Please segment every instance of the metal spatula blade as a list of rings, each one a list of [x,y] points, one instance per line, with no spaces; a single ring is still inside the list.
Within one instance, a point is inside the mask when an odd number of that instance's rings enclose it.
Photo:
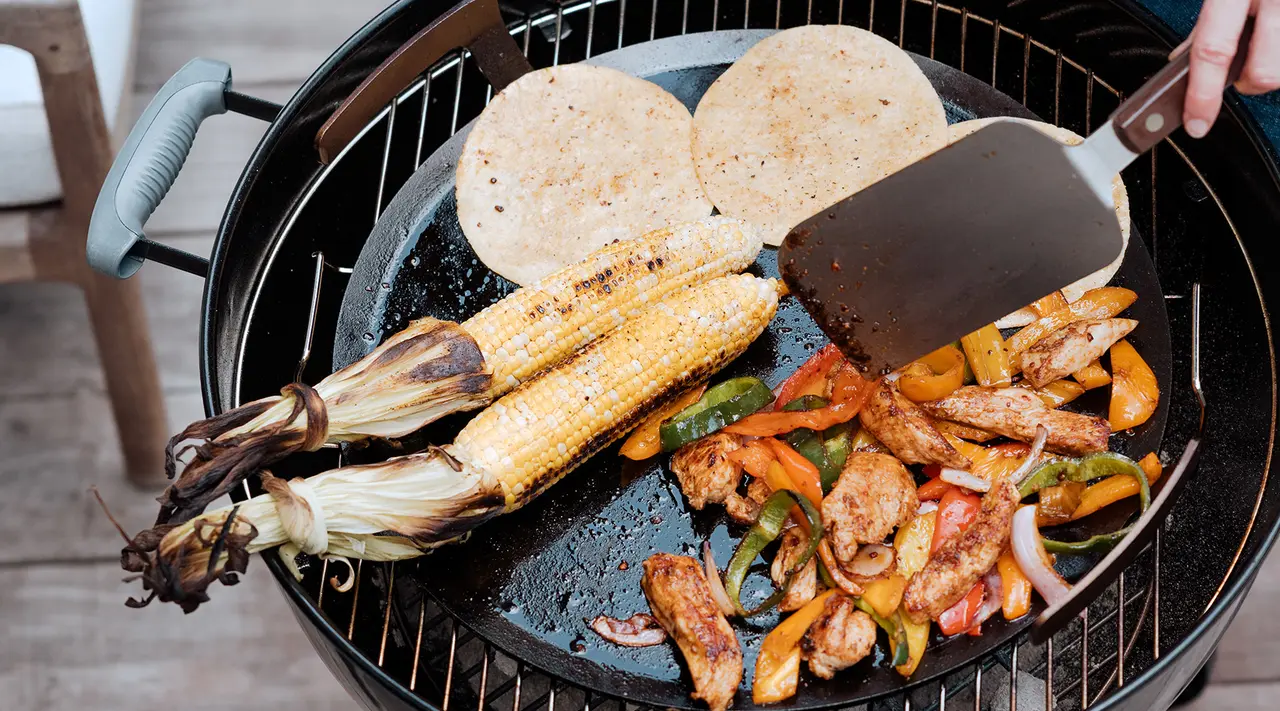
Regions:
[[[1024,124],[1000,121],[860,191],[794,228],[779,250],[778,260],[783,279],[831,340],[868,372],[880,373],[909,362],[1110,264],[1120,253],[1122,239],[1110,193],[1110,172],[1099,182],[1089,161],[1080,162],[1082,146],[1070,148]]]

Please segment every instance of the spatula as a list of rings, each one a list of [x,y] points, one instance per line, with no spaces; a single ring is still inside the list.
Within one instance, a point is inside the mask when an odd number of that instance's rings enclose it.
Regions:
[[[1180,126],[1189,68],[1189,53],[1183,52],[1132,95],[1084,143],[1069,147],[1025,124],[1010,121],[994,123],[839,202],[795,227],[779,249],[778,260],[783,279],[830,339],[870,374],[894,369],[1110,264],[1119,254],[1122,243],[1111,191],[1113,176]],[[1230,72],[1230,82],[1238,78],[1246,54],[1241,50]],[[1247,47],[1252,23],[1245,28],[1240,47]]]

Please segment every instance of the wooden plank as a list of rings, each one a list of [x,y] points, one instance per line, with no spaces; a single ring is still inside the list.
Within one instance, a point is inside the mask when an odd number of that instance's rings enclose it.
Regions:
[[[31,228],[29,211],[20,209],[0,210],[0,283],[29,280],[35,276],[35,267],[29,249],[29,240]]]
[[[0,539],[7,542],[0,549],[0,564],[66,559],[115,559],[122,543],[88,490],[96,485],[124,527],[132,534],[153,522],[158,508],[154,499],[160,489],[141,490],[128,483],[124,475],[123,462],[109,405],[102,391],[82,389],[69,394],[0,399],[0,531]],[[192,390],[168,396],[169,428],[174,431],[202,414],[199,394]]]
[[[1219,646],[1212,676],[1213,682],[1237,682],[1280,681],[1280,615],[1275,614],[1280,608],[1280,552],[1274,549],[1261,568],[1250,591]]]
[[[307,77],[345,40],[387,6],[386,0],[345,0],[341,2],[317,2],[313,0],[226,0],[220,3],[201,0],[144,0],[141,11],[137,66],[135,80],[139,86],[156,89],[187,61],[198,56],[225,61],[231,65],[236,84],[242,86],[254,83],[287,81],[297,84]]]
[[[1276,708],[1276,700],[1280,695],[1280,683],[1234,683],[1230,684],[1211,684],[1194,702],[1184,706],[1178,707],[1178,711],[1220,711],[1227,709],[1234,711],[1270,711]]]
[[[132,711],[220,711],[224,709],[250,709],[266,711],[350,711],[357,708],[314,653],[265,567],[256,558],[237,588],[217,590],[213,602],[185,617],[176,606],[155,604],[141,611],[124,608],[123,601],[136,587],[122,584],[118,567],[110,562],[82,565],[40,565],[7,570],[0,591],[0,618],[5,621],[5,643],[0,646],[0,697],[12,711],[78,711],[82,709],[128,709]]]

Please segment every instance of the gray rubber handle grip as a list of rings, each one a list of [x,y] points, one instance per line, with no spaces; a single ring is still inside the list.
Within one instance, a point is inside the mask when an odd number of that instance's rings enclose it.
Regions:
[[[87,259],[94,269],[117,278],[128,278],[140,268],[143,258],[130,252],[144,238],[143,227],[175,181],[188,155],[201,122],[206,118],[226,111],[224,94],[231,86],[231,68],[223,62],[197,58],[185,65],[164,84],[132,129],[106,177],[94,207],[87,238]]]

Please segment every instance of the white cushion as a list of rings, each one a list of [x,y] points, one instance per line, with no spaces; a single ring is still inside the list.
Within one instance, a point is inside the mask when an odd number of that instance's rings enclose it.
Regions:
[[[46,202],[61,197],[61,187],[57,172],[34,59],[26,51],[0,44],[0,208]],[[122,102],[132,87],[125,85],[133,54],[133,30],[136,0],[79,0],[108,125],[113,129]]]

